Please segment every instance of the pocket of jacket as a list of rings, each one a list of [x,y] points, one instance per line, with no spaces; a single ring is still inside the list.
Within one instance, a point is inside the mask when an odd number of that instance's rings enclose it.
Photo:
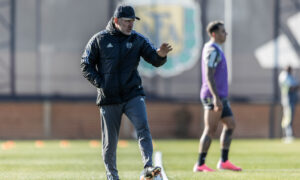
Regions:
[[[119,82],[117,74],[113,73],[106,73],[108,74],[104,74],[103,83],[102,89],[105,97],[114,97],[119,96],[120,89],[119,86]]]

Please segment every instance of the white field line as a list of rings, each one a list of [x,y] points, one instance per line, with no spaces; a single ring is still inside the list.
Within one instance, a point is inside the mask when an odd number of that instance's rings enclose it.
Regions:
[[[240,172],[244,172],[242,171],[247,172],[276,172],[274,173],[279,172],[295,172],[300,173],[300,169],[244,169]]]
[[[168,180],[168,177],[167,177],[163,167],[162,160],[162,153],[160,151],[156,151],[154,157],[154,162],[155,166],[160,166],[161,168],[161,174],[163,178],[163,180]]]

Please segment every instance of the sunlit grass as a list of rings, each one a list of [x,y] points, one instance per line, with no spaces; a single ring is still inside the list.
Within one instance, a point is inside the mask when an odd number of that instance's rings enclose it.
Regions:
[[[160,150],[163,154],[163,162],[166,173],[170,180],[211,180],[216,179],[241,180],[245,179],[254,180],[300,180],[300,139],[291,144],[285,144],[278,140],[237,140],[233,141],[230,153],[230,160],[243,168],[243,172],[237,172],[219,171],[211,173],[193,173],[192,168],[198,157],[198,140],[155,140],[155,150]],[[106,179],[104,166],[102,161],[101,148],[101,142],[95,140],[91,141],[87,140],[69,140],[59,141],[51,140],[49,141],[1,141],[0,158],[0,179],[9,180],[34,179],[49,180],[60,179],[65,180],[70,179],[75,180],[80,179],[84,180],[89,179],[102,180]],[[120,141],[118,149],[118,167],[121,180],[133,180],[138,179],[143,166],[137,142],[133,141]],[[207,165],[214,169],[220,156],[218,140],[214,140],[207,157]]]

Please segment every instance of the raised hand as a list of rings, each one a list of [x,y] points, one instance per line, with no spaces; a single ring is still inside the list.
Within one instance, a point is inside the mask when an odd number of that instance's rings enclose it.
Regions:
[[[171,45],[167,43],[163,43],[163,45],[162,43],[159,49],[157,49],[157,54],[161,57],[166,57],[169,52],[172,51],[172,46]]]

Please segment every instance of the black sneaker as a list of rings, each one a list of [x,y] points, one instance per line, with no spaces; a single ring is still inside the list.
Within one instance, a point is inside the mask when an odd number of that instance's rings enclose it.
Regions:
[[[146,167],[144,170],[144,178],[145,180],[147,179],[151,179],[159,174],[160,174],[161,170],[161,168],[157,166],[155,167]]]

